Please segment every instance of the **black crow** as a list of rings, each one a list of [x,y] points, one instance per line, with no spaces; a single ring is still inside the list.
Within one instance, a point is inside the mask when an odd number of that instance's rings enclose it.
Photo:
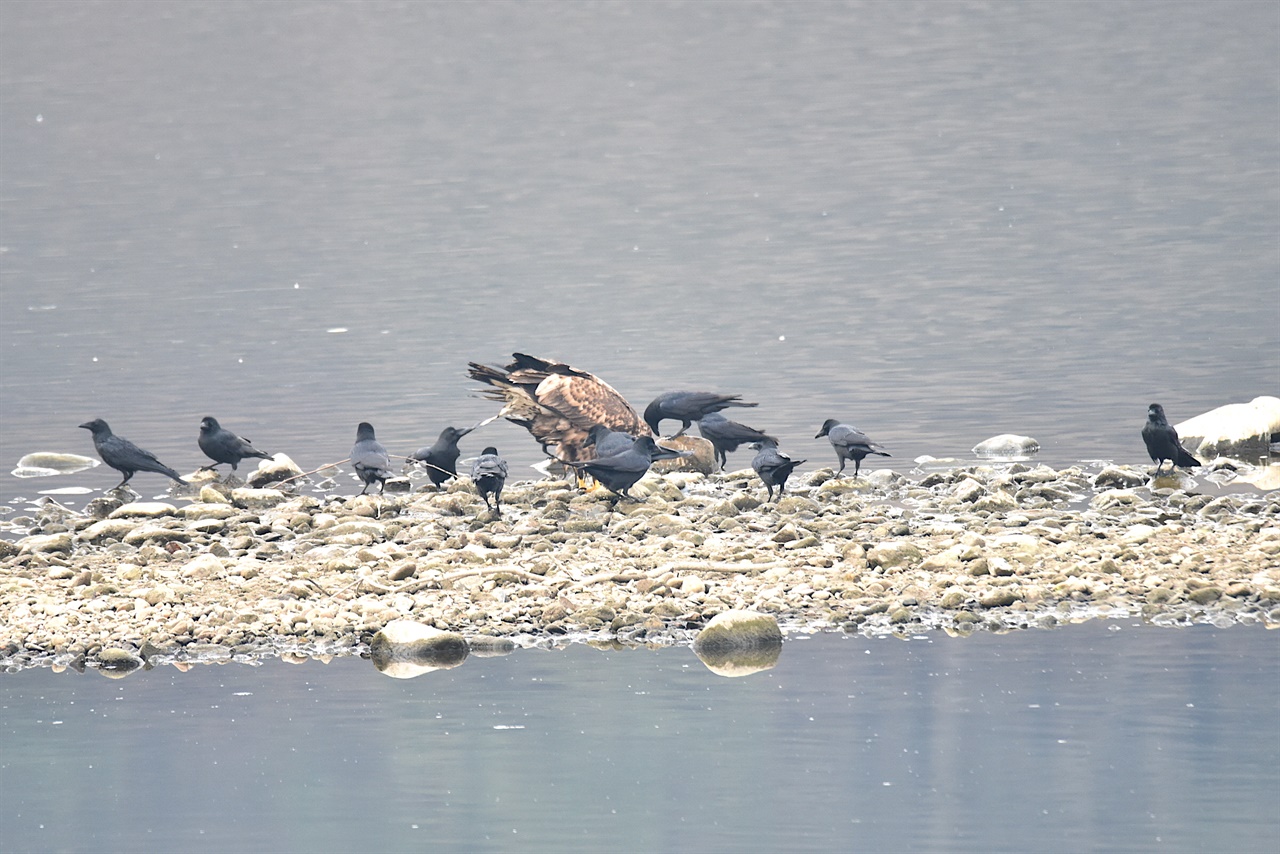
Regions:
[[[248,439],[239,436],[221,427],[216,419],[211,416],[205,416],[200,422],[198,445],[204,454],[215,461],[213,465],[204,466],[201,470],[213,470],[218,464],[229,463],[232,471],[236,471],[239,462],[246,458],[272,459],[272,455],[261,451],[253,447]]]
[[[631,450],[637,437],[632,436],[624,432],[610,430],[602,425],[594,425],[588,433],[588,438],[585,445],[594,447],[596,458],[608,457]],[[688,456],[690,452],[666,448],[655,443],[656,449],[653,455],[653,461],[672,459]]]
[[[713,444],[717,461],[722,472],[727,462],[727,453],[735,451],[743,444],[759,442],[772,438],[763,432],[726,418],[718,413],[713,412],[703,416],[697,423],[700,434]]]
[[[587,440],[583,445],[595,447],[595,457],[606,457],[629,450],[632,446],[636,437],[624,432],[612,430],[602,425],[594,425],[588,432]]]
[[[638,436],[648,433],[648,428],[624,397],[602,379],[572,366],[514,352],[513,361],[502,369],[469,362],[469,376],[492,387],[484,393],[487,397],[504,401],[500,416],[527,429],[541,445],[544,452],[563,462],[582,459],[588,429],[597,424]]]
[[[118,489],[126,484],[137,471],[160,473],[180,483],[186,483],[177,472],[160,462],[156,456],[150,452],[140,448],[125,438],[114,435],[109,426],[103,419],[97,418],[78,426],[91,431],[95,449],[105,464],[121,472],[124,476],[122,481],[113,489]]]
[[[459,429],[450,426],[443,429],[434,445],[418,449],[412,456],[412,459],[426,464],[427,473],[434,485],[439,486],[452,477],[457,477],[456,464],[460,453],[457,442],[475,428]]]
[[[1162,406],[1156,402],[1149,406],[1147,420],[1142,429],[1141,434],[1151,459],[1158,462],[1156,476],[1160,474],[1164,460],[1171,460],[1171,471],[1176,466],[1189,467],[1201,466],[1200,462],[1182,447],[1176,430],[1167,420]]]
[[[754,407],[759,404],[752,402],[743,402],[740,395],[726,395],[707,392],[677,391],[663,394],[656,398],[645,408],[644,419],[656,437],[660,434],[660,422],[665,419],[680,420],[683,426],[675,435],[683,435],[693,422],[712,412],[717,412],[731,406]]]
[[[501,514],[501,495],[508,472],[507,463],[499,456],[495,447],[489,446],[473,461],[471,469],[471,478],[475,484],[477,491],[490,509],[495,509]],[[494,496],[494,505],[490,504],[489,495]]]
[[[641,436],[635,440],[629,450],[607,457],[584,461],[572,461],[567,464],[588,473],[612,492],[626,498],[635,500],[627,491],[647,473],[651,464],[663,449],[659,448],[650,436]]]
[[[374,428],[368,422],[361,422],[357,428],[356,440],[350,455],[350,460],[357,474],[365,485],[360,494],[366,494],[368,486],[375,482],[379,482],[381,494],[385,489],[385,481],[393,476],[390,459],[386,449],[376,440]]]
[[[769,500],[773,501],[773,488],[777,485],[779,499],[785,494],[785,484],[794,469],[808,460],[796,461],[778,450],[776,440],[767,436],[749,447],[758,451],[752,462],[752,467],[767,487]]]
[[[840,464],[837,476],[842,473],[847,461],[851,459],[855,461],[855,477],[859,474],[861,461],[868,455],[891,456],[879,444],[872,441],[854,426],[839,423],[836,419],[826,419],[814,438],[827,436],[837,454]]]

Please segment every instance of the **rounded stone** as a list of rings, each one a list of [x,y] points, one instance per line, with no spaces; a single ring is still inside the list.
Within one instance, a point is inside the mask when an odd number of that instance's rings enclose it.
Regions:
[[[410,620],[396,620],[389,623],[376,633],[370,644],[370,655],[375,667],[381,672],[393,678],[412,678],[435,670],[456,667],[466,659],[469,649],[466,640],[460,635]]]

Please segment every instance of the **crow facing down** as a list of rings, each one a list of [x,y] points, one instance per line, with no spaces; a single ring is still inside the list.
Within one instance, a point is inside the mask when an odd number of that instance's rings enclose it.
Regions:
[[[651,464],[664,449],[660,449],[651,436],[641,436],[635,440],[629,450],[607,457],[583,461],[572,461],[567,464],[588,473],[609,490],[622,497],[635,500],[627,491],[646,474]]]
[[[495,509],[501,515],[501,495],[508,472],[507,463],[499,456],[495,447],[490,446],[483,449],[482,454],[473,461],[470,474],[478,492],[490,510]],[[494,499],[494,504],[490,504],[490,494]]]
[[[837,476],[842,473],[847,461],[851,459],[855,461],[855,477],[859,474],[861,461],[868,455],[891,456],[888,452],[884,451],[881,445],[870,440],[868,436],[851,425],[839,423],[836,419],[826,419],[814,438],[827,436],[837,454],[840,464]]]
[[[261,451],[253,447],[248,439],[239,436],[221,427],[217,420],[211,416],[205,416],[200,423],[198,444],[202,452],[211,459],[215,461],[213,465],[205,465],[201,470],[213,470],[218,464],[229,463],[232,471],[236,471],[239,462],[246,458],[272,459],[272,455]]]
[[[1202,465],[1199,461],[1182,447],[1176,430],[1167,420],[1162,405],[1153,402],[1148,409],[1148,418],[1142,429],[1141,434],[1151,459],[1157,462],[1156,476],[1160,474],[1164,460],[1171,460],[1171,471],[1175,466],[1194,467]]]
[[[624,432],[611,430],[601,425],[595,425],[588,433],[587,446],[595,447],[595,457],[600,458],[608,457],[631,450],[637,437]],[[653,455],[652,461],[675,459],[689,455],[689,452],[674,450],[655,443],[656,450]]]
[[[122,473],[124,479],[113,489],[118,489],[126,484],[136,472],[141,471],[163,474],[175,481],[186,484],[177,472],[160,462],[156,456],[150,452],[140,448],[125,438],[114,435],[109,426],[103,419],[97,418],[78,426],[91,432],[95,448],[104,463]]]
[[[727,453],[735,451],[743,444],[763,442],[772,439],[776,445],[776,440],[761,431],[728,419],[716,411],[703,416],[697,422],[699,433],[713,445],[716,459],[722,472],[727,462]]]
[[[769,501],[773,501],[773,488],[777,485],[779,499],[785,494],[785,483],[795,468],[808,460],[796,461],[778,450],[776,440],[767,436],[750,446],[758,452],[752,462],[752,467],[767,487]]]
[[[693,422],[701,419],[710,413],[717,412],[731,406],[746,407],[756,407],[758,403],[742,401],[741,396],[691,391],[676,391],[663,394],[653,400],[645,409],[644,419],[656,437],[660,435],[660,423],[667,419],[682,421],[682,427],[674,436],[684,435]]]
[[[427,474],[434,485],[439,486],[452,477],[457,477],[456,464],[461,452],[458,447],[458,441],[475,428],[459,429],[449,426],[444,428],[433,445],[418,449],[410,459],[426,464]]]
[[[376,440],[374,428],[368,422],[361,422],[357,428],[356,440],[350,455],[350,460],[355,471],[365,485],[360,494],[366,494],[369,486],[376,481],[380,486],[380,494],[385,491],[385,481],[393,476],[390,459],[386,449]]]
[[[595,425],[589,430],[584,446],[594,447],[594,451],[597,458],[610,456],[627,451],[632,447],[636,437],[624,432],[612,430],[604,425]]]

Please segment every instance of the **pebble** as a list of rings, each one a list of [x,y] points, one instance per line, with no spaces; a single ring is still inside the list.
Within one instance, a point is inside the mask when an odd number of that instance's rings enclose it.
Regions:
[[[1150,483],[1150,468],[1106,465],[1097,473],[1022,463],[933,462],[912,478],[890,470],[837,479],[828,467],[798,479],[776,504],[762,504],[751,472],[649,474],[633,491],[643,502],[577,492],[566,482],[509,483],[501,519],[493,517],[464,480],[437,491],[320,499],[265,486],[228,489],[211,482],[189,506],[95,499],[83,514],[54,505],[7,522],[20,539],[0,542],[0,665],[107,667],[105,655],[193,661],[286,650],[358,652],[391,621],[403,619],[502,647],[571,635],[644,643],[684,643],[724,612],[752,610],[791,627],[876,633],[1001,631],[1116,614],[1140,615],[1159,624],[1255,622],[1280,625],[1280,498],[1270,493],[1196,495],[1182,475]]]

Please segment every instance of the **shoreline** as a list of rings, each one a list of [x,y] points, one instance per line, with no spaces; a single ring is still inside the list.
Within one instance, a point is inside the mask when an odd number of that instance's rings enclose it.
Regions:
[[[1161,625],[1260,623],[1280,627],[1280,491],[1202,495],[1181,473],[1151,482],[1148,469],[1129,466],[1051,468],[1024,462],[969,462],[908,477],[887,468],[836,480],[828,468],[804,474],[777,503],[763,504],[764,490],[749,469],[718,475],[649,473],[632,491],[640,501],[614,501],[606,492],[580,493],[564,480],[509,483],[502,518],[494,520],[468,480],[453,481],[444,490],[344,498],[229,486],[210,477],[190,505],[96,499],[83,514],[46,501],[23,540],[0,542],[0,663],[9,673],[29,667],[109,667],[111,658],[165,662],[225,661],[237,657],[366,654],[371,637],[390,621],[407,619],[464,635],[478,652],[574,640],[632,645],[685,644],[719,612],[749,609],[773,615],[787,632],[837,630],[867,634],[999,631],[1110,617],[1135,617]]]

